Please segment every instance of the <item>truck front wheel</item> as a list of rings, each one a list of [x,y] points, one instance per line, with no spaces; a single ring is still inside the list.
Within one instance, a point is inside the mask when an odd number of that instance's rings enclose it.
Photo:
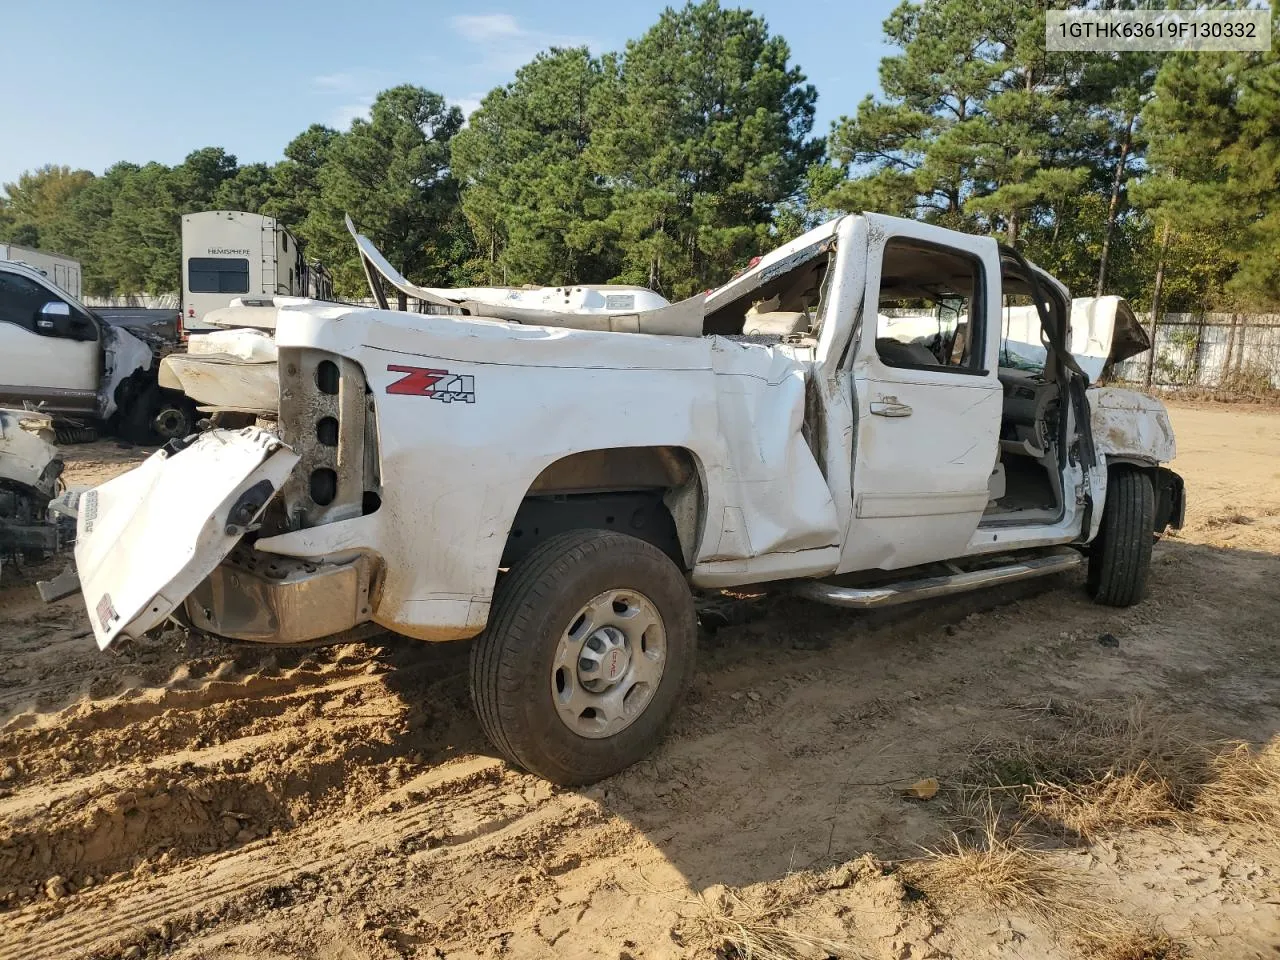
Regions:
[[[120,412],[120,432],[124,439],[140,444],[161,444],[173,439],[186,437],[195,431],[195,408],[190,399],[176,392],[150,386],[134,397],[129,406]]]
[[[1155,495],[1149,474],[1122,465],[1112,469],[1109,476],[1105,507],[1099,532],[1090,548],[1088,567],[1088,590],[1097,603],[1120,607],[1131,606],[1144,597],[1154,538]]]
[[[659,742],[694,666],[696,621],[692,597],[682,572],[663,551],[637,538],[601,530],[577,530],[548,538],[510,570],[498,585],[487,629],[475,642],[471,654],[471,692],[480,723],[491,742],[512,762],[557,784],[587,784],[618,772],[647,755]]]

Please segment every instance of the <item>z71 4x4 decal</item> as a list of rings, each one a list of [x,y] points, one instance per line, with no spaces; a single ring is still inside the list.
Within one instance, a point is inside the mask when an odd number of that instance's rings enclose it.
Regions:
[[[405,374],[387,386],[386,393],[393,394],[427,397],[448,402],[457,401],[469,403],[475,403],[474,380],[473,375],[454,375],[445,370],[391,364],[387,368],[388,372]]]

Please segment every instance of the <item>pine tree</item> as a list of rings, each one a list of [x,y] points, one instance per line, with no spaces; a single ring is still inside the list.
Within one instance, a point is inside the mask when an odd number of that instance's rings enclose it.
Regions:
[[[301,231],[310,244],[309,254],[318,258],[332,269],[338,290],[348,295],[359,295],[366,289],[356,250],[342,222],[348,213],[395,267],[413,280],[431,285],[447,285],[456,279],[457,267],[468,257],[468,241],[460,210],[458,188],[449,166],[450,141],[463,124],[461,110],[447,105],[439,94],[406,84],[380,93],[371,108],[370,119],[354,119],[349,130],[329,142],[318,174],[319,194]]]
[[[601,105],[603,65],[584,48],[545,51],[517,71],[514,82],[490,92],[452,143],[453,171],[463,186],[462,205],[474,235],[478,255],[473,267],[478,278],[486,282],[557,284],[608,280],[617,270],[619,260],[604,222],[610,209],[610,195],[587,161],[596,118],[608,105]]]
[[[652,286],[672,298],[683,297],[723,281],[751,256],[771,247],[771,225],[776,208],[799,194],[807,167],[820,155],[821,143],[810,138],[817,92],[791,62],[786,40],[770,34],[764,20],[746,11],[721,8],[716,0],[707,1],[667,10],[641,39],[629,43],[621,60],[605,62],[609,112],[597,124],[591,147],[594,165],[614,194],[609,226],[616,232],[623,259],[619,280]]]
[[[1280,300],[1280,128],[1280,49],[1274,43],[1272,52],[1182,53],[1168,57],[1158,73],[1153,97],[1142,115],[1152,143],[1149,152],[1151,173],[1135,191],[1155,219],[1167,223],[1183,241],[1198,234],[1222,238],[1233,275],[1224,288],[1238,306],[1270,306]]]

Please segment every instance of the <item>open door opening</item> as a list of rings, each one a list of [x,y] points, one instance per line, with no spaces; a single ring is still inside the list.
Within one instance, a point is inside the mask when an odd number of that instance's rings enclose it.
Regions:
[[[1062,474],[1068,445],[1066,406],[1068,372],[1057,347],[1069,321],[1065,304],[1034,277],[1026,262],[1006,255],[1002,257],[1002,302],[998,370],[1003,396],[998,459],[991,480],[991,496],[983,516],[983,525],[1001,524],[1054,523],[1063,516]]]

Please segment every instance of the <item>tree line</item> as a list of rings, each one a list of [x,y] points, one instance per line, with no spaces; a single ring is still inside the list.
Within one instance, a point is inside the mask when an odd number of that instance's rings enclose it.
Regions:
[[[279,163],[243,165],[220,147],[198,149],[178,165],[118,163],[99,175],[54,164],[25,173],[0,196],[0,238],[81,259],[85,291],[96,296],[178,289],[181,214],[208,209],[239,209],[278,217],[305,242],[307,254],[331,267],[340,295],[362,296],[364,278],[342,219],[347,212],[405,275],[426,285],[618,282],[646,285],[674,300],[721,283],[759,254],[838,213],[873,209],[1001,238],[1066,282],[1075,294],[1119,293],[1145,308],[1157,297],[1163,310],[1275,309],[1280,298],[1280,46],[1267,53],[1071,54],[1044,51],[1044,0],[906,0],[882,24],[891,53],[880,62],[881,94],[867,97],[835,122],[826,137],[813,135],[817,91],[763,17],[706,0],[664,10],[651,28],[620,51],[596,56],[583,47],[541,52],[466,117],[437,93],[409,84],[387,90],[344,132],[315,123],[289,143]]]

